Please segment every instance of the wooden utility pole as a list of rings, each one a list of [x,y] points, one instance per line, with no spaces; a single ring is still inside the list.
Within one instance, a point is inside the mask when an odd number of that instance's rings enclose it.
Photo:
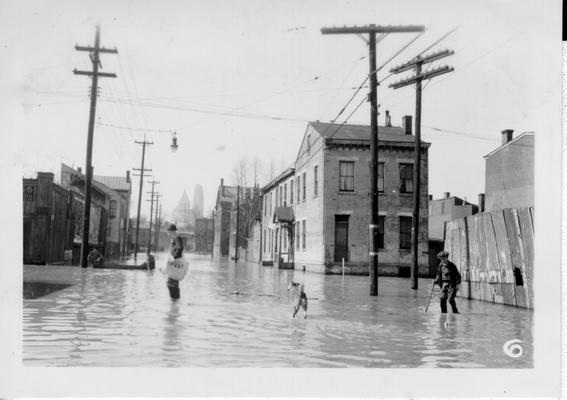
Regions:
[[[134,170],[140,171],[140,180],[139,195],[137,213],[136,231],[134,251],[134,259],[136,262],[137,258],[139,233],[140,218],[141,204],[143,181],[145,171],[146,172],[150,172],[153,170],[144,168],[145,157],[145,153],[146,145],[150,145],[154,142],[146,142],[144,134],[144,139],[142,142],[136,141],[134,142],[143,146],[142,150],[141,169],[134,168]],[[133,176],[138,176],[137,174]]]
[[[77,75],[85,75],[91,77],[92,81],[91,87],[90,110],[88,130],[86,162],[85,197],[83,220],[83,236],[81,248],[81,266],[86,269],[87,265],[90,221],[91,192],[91,188],[93,172],[92,161],[92,153],[96,107],[96,103],[98,87],[98,77],[107,77],[116,78],[116,74],[99,72],[99,67],[102,68],[100,60],[100,53],[118,53],[117,49],[108,49],[100,47],[100,28],[97,24],[95,35],[95,42],[94,47],[79,46],[75,45],[75,50],[80,51],[88,51],[92,64],[92,71],[81,71],[74,68],[73,73]]]
[[[235,247],[235,255],[234,259],[236,264],[238,260],[239,254],[238,248],[239,234],[239,222],[240,196],[240,187],[238,184],[237,189],[236,210],[236,226]]]
[[[389,85],[389,87],[396,89],[407,86],[412,84],[416,84],[416,100],[415,123],[415,148],[414,146],[415,159],[413,171],[413,190],[412,237],[412,256],[411,279],[411,289],[418,290],[418,254],[419,220],[421,185],[421,113],[422,87],[422,81],[428,79],[453,71],[454,69],[447,66],[434,69],[428,72],[422,73],[422,65],[452,55],[454,51],[445,50],[423,57],[419,56],[402,65],[393,68],[389,71],[395,74],[415,68],[415,76]]]
[[[159,205],[159,211],[161,214],[161,204],[159,203],[159,199],[162,195],[158,193],[157,192],[155,196],[156,200],[156,212],[155,216],[156,216],[155,220],[155,224],[154,245],[154,251],[158,250],[159,237],[159,233],[160,225],[158,221],[158,203]]]
[[[370,71],[369,75],[370,81],[370,94],[369,94],[371,118],[371,152],[372,156],[371,167],[371,220],[369,226],[369,273],[371,282],[370,287],[370,295],[377,296],[378,292],[378,237],[379,233],[378,200],[378,189],[377,185],[378,171],[378,127],[377,116],[378,112],[377,97],[376,54],[376,34],[423,32],[425,28],[422,26],[379,26],[372,24],[367,26],[363,26],[328,28],[321,28],[322,34],[368,34]]]
[[[153,210],[155,191],[155,184],[159,184],[159,182],[155,181],[149,181],[151,182],[147,182],[152,184],[152,188],[151,192],[146,193],[151,194],[151,198],[147,201],[151,201],[150,212],[149,225],[148,238],[147,247],[148,251],[151,251],[151,236],[152,228],[153,214]]]
[[[214,245],[215,227],[215,217],[214,208],[212,211],[212,222],[213,220],[212,229],[212,240],[211,255],[211,259],[214,260]]]

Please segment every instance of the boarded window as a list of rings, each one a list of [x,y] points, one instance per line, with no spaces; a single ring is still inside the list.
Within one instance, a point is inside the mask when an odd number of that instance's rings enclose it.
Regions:
[[[384,163],[378,163],[378,167],[377,188],[378,192],[384,192]]]
[[[117,203],[116,200],[110,200],[109,207],[109,218],[115,218],[116,216]]]
[[[400,164],[400,193],[413,193],[413,164]]]
[[[412,221],[412,217],[401,216],[399,217],[400,227],[400,246],[399,244],[400,249],[411,249],[411,235]]]
[[[378,219],[378,249],[384,249],[384,244],[385,220],[385,216],[379,216]]]
[[[339,161],[339,191],[354,191],[354,161]]]

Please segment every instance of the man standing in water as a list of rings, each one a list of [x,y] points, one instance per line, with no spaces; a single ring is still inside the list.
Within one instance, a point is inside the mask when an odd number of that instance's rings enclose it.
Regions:
[[[438,268],[436,279],[434,283],[439,285],[441,288],[440,304],[442,313],[447,313],[447,299],[448,299],[453,313],[459,313],[456,305],[455,298],[461,282],[461,276],[455,264],[448,260],[449,252],[443,251],[437,254],[437,256],[441,261]]]
[[[175,224],[170,224],[167,229],[167,233],[171,240],[170,249],[170,253],[173,259],[178,259],[182,257],[183,251],[183,242],[181,238],[177,235],[177,229]],[[179,299],[180,295],[179,284],[179,280],[168,278],[167,285],[170,295],[171,299]]]

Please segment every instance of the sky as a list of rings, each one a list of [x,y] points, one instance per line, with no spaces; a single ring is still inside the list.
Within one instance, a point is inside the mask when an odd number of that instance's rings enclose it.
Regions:
[[[357,35],[321,35],[321,27],[352,25],[424,25],[427,31],[378,72],[380,124],[384,123],[383,110],[389,110],[394,125],[401,125],[402,115],[415,115],[415,89],[411,86],[395,90],[387,85],[412,73],[390,76],[389,69],[412,58],[449,33],[425,54],[447,48],[455,51],[454,55],[433,63],[432,67],[449,64],[455,71],[424,83],[422,110],[422,140],[432,143],[429,152],[429,193],[438,199],[445,191],[475,203],[484,189],[484,156],[501,144],[501,130],[535,131],[537,140],[558,133],[560,94],[558,76],[561,24],[560,1],[500,0],[483,1],[258,1],[65,1],[3,1],[0,19],[0,84],[8,96],[2,101],[4,163],[17,167],[21,174],[11,178],[34,177],[38,171],[54,172],[57,180],[61,163],[85,168],[90,78],[73,74],[73,69],[91,70],[88,53],[74,50],[74,45],[93,46],[96,24],[100,25],[102,47],[117,48],[119,54],[102,54],[102,71],[117,73],[117,79],[100,78],[93,152],[94,175],[123,175],[140,167],[142,147],[134,141],[148,140],[145,163],[159,192],[166,217],[186,191],[192,202],[195,184],[203,185],[206,213],[213,208],[219,182],[234,183],[233,167],[242,159],[260,159],[259,185],[267,183],[270,169],[277,174],[293,162],[308,122],[334,120],[369,73],[368,46]],[[379,67],[410,42],[417,34],[388,34],[377,46],[377,63]],[[363,87],[337,120],[369,125],[369,104],[363,100],[369,90]],[[149,215],[149,185],[145,182],[142,214]],[[133,206],[138,202],[139,177],[133,177]],[[170,152],[171,132],[178,134],[178,152]]]

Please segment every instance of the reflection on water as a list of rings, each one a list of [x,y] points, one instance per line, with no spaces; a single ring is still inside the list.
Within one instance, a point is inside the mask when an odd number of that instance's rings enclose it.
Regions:
[[[44,267],[41,273],[49,273],[50,281],[73,282],[71,286],[40,298],[24,300],[24,361],[26,365],[63,366],[262,367],[386,367],[529,368],[533,366],[532,331],[532,311],[458,298],[461,315],[440,314],[438,302],[433,301],[429,313],[424,313],[431,281],[422,281],[418,293],[409,289],[409,279],[379,278],[379,297],[370,297],[368,277],[328,276],[255,265],[211,264],[209,257],[193,257],[187,278],[180,283],[181,299],[175,303],[170,300],[164,277],[159,272],[83,269],[68,267]],[[287,293],[287,284],[292,280],[304,283],[309,302],[309,319],[292,319]],[[503,344],[513,339],[522,340],[523,355],[517,358],[507,356],[502,349]],[[26,268],[24,275],[32,276],[36,270]]]

